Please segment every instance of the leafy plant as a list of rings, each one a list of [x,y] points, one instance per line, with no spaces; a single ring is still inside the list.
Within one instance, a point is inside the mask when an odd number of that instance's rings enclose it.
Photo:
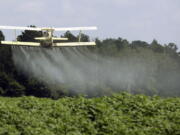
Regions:
[[[116,94],[112,96],[107,96],[96,98],[86,98],[81,96],[72,98],[68,97],[55,100],[44,98],[27,97],[15,98],[0,98],[0,135],[5,135],[3,134],[12,135],[37,135],[41,134],[46,135],[57,135],[55,134],[68,135],[113,135],[142,135],[176,135],[180,134],[180,98],[170,98],[150,97],[142,95],[133,95],[126,93],[122,93],[120,94]]]

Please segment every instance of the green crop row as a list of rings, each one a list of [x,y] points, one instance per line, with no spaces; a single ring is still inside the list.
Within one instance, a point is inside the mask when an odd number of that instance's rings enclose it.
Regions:
[[[8,98],[0,97],[0,135],[180,135],[180,98],[170,98],[150,97],[142,95],[133,95],[125,93],[122,93],[107,97],[91,98],[79,97],[69,98],[71,97],[62,98],[58,100],[54,100],[45,98],[26,97],[14,98]]]

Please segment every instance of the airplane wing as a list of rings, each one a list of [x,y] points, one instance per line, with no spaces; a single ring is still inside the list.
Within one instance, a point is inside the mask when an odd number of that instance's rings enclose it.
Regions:
[[[77,31],[90,30],[97,30],[97,27],[93,26],[95,27],[71,27],[67,28],[69,27],[65,28],[52,28],[56,31]]]
[[[16,46],[32,46],[37,47],[35,46],[40,46],[40,43],[36,42],[26,42],[12,41],[0,41],[2,45],[7,45],[14,46],[18,45]]]
[[[37,31],[41,31],[42,28],[30,27],[24,27],[10,26],[0,26],[0,29],[4,29],[15,30],[26,30]]]
[[[68,42],[64,43],[53,43],[52,47],[66,47],[81,46],[94,46],[97,44],[94,42]],[[26,46],[37,47],[41,46],[40,43],[34,42],[26,42],[12,41],[1,41],[1,45],[17,46]]]
[[[66,47],[70,46],[68,47],[77,46],[94,46],[97,44],[94,42],[68,42],[64,43],[54,43],[53,47],[57,47],[55,46],[59,47],[63,46],[61,47],[65,46],[64,47],[68,46]]]
[[[91,30],[97,30],[97,27],[93,26],[95,27],[72,27],[62,28],[48,27],[25,27],[11,26],[0,26],[0,29],[4,29],[15,30],[27,30],[36,31],[40,31],[50,29],[57,31],[76,31]]]

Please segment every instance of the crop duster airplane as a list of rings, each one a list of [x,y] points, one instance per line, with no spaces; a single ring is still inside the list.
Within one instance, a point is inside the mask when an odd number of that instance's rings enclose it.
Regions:
[[[24,27],[6,26],[0,26],[0,31],[1,29],[10,30],[14,30],[15,32],[15,39],[16,37],[16,30],[20,30],[37,31],[42,31],[43,36],[41,37],[35,37],[35,40],[37,40],[37,42],[28,42],[14,41],[0,41],[1,43],[1,45],[21,46],[40,47],[38,46],[45,47],[55,47],[72,46],[92,46],[97,44],[94,42],[81,42],[81,35],[82,31],[87,30],[97,30],[97,27],[75,27],[63,28],[45,27],[40,27],[42,28],[36,27]],[[68,38],[54,37],[53,34],[54,31],[80,31],[79,34],[79,41],[77,42],[67,42],[68,41]],[[61,42],[58,42],[56,41],[60,41]],[[62,42],[65,41],[67,41],[66,42]]]

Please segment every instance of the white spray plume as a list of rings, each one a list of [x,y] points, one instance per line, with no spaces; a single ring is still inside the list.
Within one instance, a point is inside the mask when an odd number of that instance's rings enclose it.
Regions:
[[[86,89],[91,90],[91,92],[98,90],[94,88],[98,86],[111,88],[112,87],[118,90],[129,90],[137,88],[148,87],[152,87],[153,83],[153,80],[149,74],[153,74],[157,68],[156,62],[152,54],[148,51],[140,55],[135,55],[132,57],[127,57],[122,55],[122,57],[118,56],[117,58],[108,56],[105,57],[91,51],[85,47],[74,47],[54,48],[50,49],[42,48],[18,47],[16,47],[12,49],[13,51],[13,58],[14,62],[18,69],[28,75],[32,75],[38,79],[42,81],[49,86],[56,84],[66,84],[72,87],[75,93],[86,91]],[[146,59],[142,59],[143,56],[147,56]],[[137,57],[141,57],[140,59]]]

